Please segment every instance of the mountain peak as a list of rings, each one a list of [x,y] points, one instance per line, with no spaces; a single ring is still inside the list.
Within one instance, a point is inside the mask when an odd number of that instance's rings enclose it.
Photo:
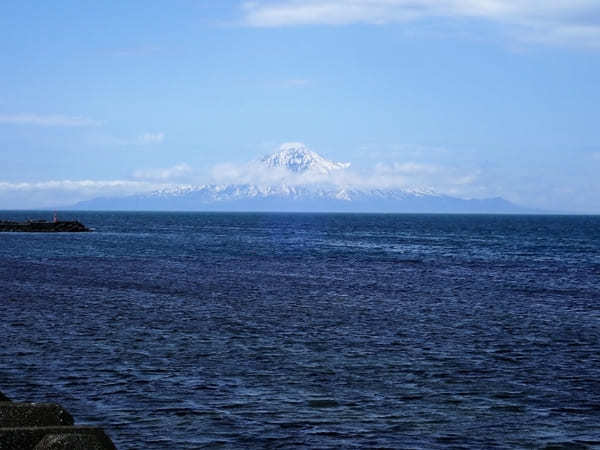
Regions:
[[[307,148],[303,143],[297,142],[283,143],[276,152],[263,158],[260,162],[271,168],[282,168],[297,173],[307,172],[308,171],[318,173],[327,174],[335,170],[339,170],[349,167],[351,163],[344,163],[331,161],[323,157],[317,153]]]

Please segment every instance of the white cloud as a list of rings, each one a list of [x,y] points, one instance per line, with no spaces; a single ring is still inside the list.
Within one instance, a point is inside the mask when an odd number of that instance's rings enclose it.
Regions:
[[[0,123],[8,124],[23,125],[49,126],[70,127],[78,127],[99,126],[103,122],[87,118],[75,116],[53,115],[21,114],[13,114],[11,115],[0,115]]]
[[[422,163],[410,162],[400,163],[396,162],[389,165],[379,163],[376,167],[379,172],[384,173],[397,173],[407,175],[432,174],[440,172],[441,168],[435,165]]]
[[[68,206],[81,201],[103,196],[119,196],[149,192],[166,187],[168,184],[143,181],[117,180],[70,180],[53,180],[34,182],[0,182],[0,204],[6,209],[38,208]]]
[[[375,168],[364,176],[370,186],[384,188],[417,188],[430,190],[438,193],[466,197],[477,197],[488,196],[488,191],[479,185],[480,177],[480,170],[461,168],[436,164],[409,161],[401,163],[377,163]]]
[[[304,25],[329,25],[403,23],[424,19],[436,18],[459,19],[475,19],[498,23],[507,27],[508,32],[524,40],[557,44],[567,44],[600,47],[600,3],[596,0],[336,0],[296,0],[268,1],[250,1],[243,4],[244,20],[247,25],[259,27],[274,27]]]
[[[161,180],[163,181],[176,179],[192,174],[192,169],[189,165],[182,163],[169,168],[147,169],[141,169],[134,171],[133,176],[138,179],[157,180]]]
[[[162,131],[157,133],[145,133],[137,137],[137,142],[141,144],[151,144],[160,143],[164,141],[165,135]]]

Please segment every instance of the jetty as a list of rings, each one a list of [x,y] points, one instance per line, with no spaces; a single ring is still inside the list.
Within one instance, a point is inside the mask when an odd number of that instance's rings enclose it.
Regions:
[[[95,426],[75,426],[73,417],[64,409],[60,405],[48,403],[29,403],[13,402],[0,392],[0,450],[116,450],[115,446],[103,429]]]
[[[29,220],[24,222],[6,221],[0,221],[0,232],[90,232],[91,230],[78,221],[63,221]]]

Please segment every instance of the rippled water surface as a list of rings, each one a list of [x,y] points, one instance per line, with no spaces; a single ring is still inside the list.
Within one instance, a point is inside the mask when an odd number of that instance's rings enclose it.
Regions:
[[[99,213],[64,214],[62,218],[76,217],[97,231],[86,234],[0,234],[0,391],[17,400],[58,402],[71,412],[78,422],[103,425],[119,449],[162,449],[282,447],[343,448],[600,448],[600,217],[402,215]],[[40,217],[40,213],[4,213],[0,218]]]

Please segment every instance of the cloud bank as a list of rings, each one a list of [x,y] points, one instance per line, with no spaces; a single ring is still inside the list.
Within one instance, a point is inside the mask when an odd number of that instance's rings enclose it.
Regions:
[[[419,162],[387,163],[380,163],[367,170],[355,170],[343,166],[326,174],[315,169],[302,172],[293,172],[282,167],[269,167],[259,159],[245,164],[224,163],[213,166],[207,173],[195,169],[185,163],[163,168],[141,168],[132,172],[131,179],[119,180],[55,180],[32,182],[0,182],[0,205],[5,209],[38,208],[51,208],[71,205],[81,201],[99,197],[115,197],[147,193],[158,190],[170,190],[183,185],[190,186],[208,184],[226,185],[231,184],[250,184],[262,187],[281,184],[291,186],[308,185],[335,186],[343,188],[376,189],[412,189],[456,195],[468,195],[477,194],[478,175],[453,168]]]
[[[79,192],[88,190],[92,191],[105,190],[137,190],[151,187],[147,182],[120,180],[70,180],[54,180],[35,182],[18,182],[14,183],[8,182],[0,182],[0,191],[20,191],[47,190],[56,189]]]
[[[3,209],[53,208],[72,205],[80,201],[97,197],[114,196],[121,196],[149,192],[164,188],[169,184],[148,181],[116,180],[68,180],[53,180],[34,182],[0,182],[0,204]]]
[[[600,3],[596,0],[380,0],[291,0],[273,1],[263,0],[245,2],[242,6],[245,25],[257,27],[279,27],[305,25],[336,25],[404,23],[437,18],[454,20],[461,19],[481,20],[501,25],[510,34],[522,40],[555,44],[567,44],[600,48]]]
[[[565,209],[564,205],[569,205],[570,210],[583,212],[600,211],[597,200],[598,183],[590,183],[591,175],[582,176],[579,184],[572,182],[573,174],[561,176],[557,174],[553,183],[540,184],[538,180],[543,179],[544,166],[538,170],[512,173],[497,169],[458,166],[450,164],[433,163],[425,158],[413,157],[401,162],[380,162],[366,169],[341,168],[324,173],[317,170],[294,172],[282,167],[269,167],[260,159],[246,164],[226,163],[216,165],[204,172],[183,163],[163,168],[147,168],[135,170],[129,180],[55,180],[32,182],[0,182],[0,207],[4,209],[26,209],[67,207],[81,201],[101,197],[114,197],[148,193],[159,190],[168,191],[208,184],[226,185],[231,184],[250,184],[262,187],[284,183],[289,186],[313,184],[351,189],[402,189],[443,194],[464,198],[487,198],[501,196],[514,202],[551,211]],[[586,155],[585,164],[591,174],[600,158],[598,152],[591,152]]]
[[[479,181],[479,171],[470,171],[457,168],[423,162],[412,161],[389,163],[380,162],[373,167],[362,170],[354,170],[349,166],[325,173],[317,170],[308,170],[301,172],[293,172],[281,167],[270,167],[258,160],[245,164],[226,163],[215,165],[212,169],[210,175],[210,183],[223,185],[228,184],[252,184],[264,187],[271,185],[284,184],[290,186],[313,185],[334,186],[344,188],[377,189],[401,189],[425,191],[464,196],[480,196],[486,194],[476,185]],[[305,146],[297,142],[296,146]]]

